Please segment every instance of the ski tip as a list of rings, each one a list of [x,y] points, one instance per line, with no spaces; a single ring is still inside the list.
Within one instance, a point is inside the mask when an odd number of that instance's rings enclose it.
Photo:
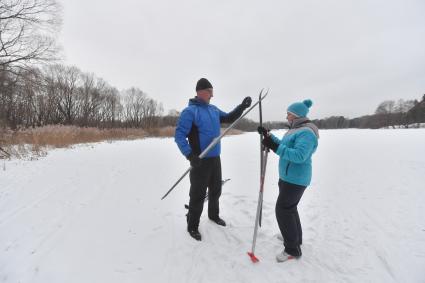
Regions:
[[[260,92],[259,97],[259,101],[263,100],[268,94],[269,93],[269,89],[268,88],[266,92],[264,92],[264,87]]]
[[[259,262],[259,259],[251,252],[246,253],[248,254],[252,262],[255,263]]]

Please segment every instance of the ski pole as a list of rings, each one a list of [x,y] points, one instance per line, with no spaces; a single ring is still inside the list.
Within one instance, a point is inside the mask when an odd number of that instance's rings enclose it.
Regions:
[[[268,91],[262,96],[261,96],[263,92],[263,88],[260,93],[260,95],[261,99],[260,99],[255,103],[227,128],[221,133],[221,135],[213,139],[213,140],[202,152],[199,156],[199,158],[203,158],[222,138],[224,136],[245,116],[258,104],[267,96],[268,92]],[[190,166],[184,173],[176,182],[166,193],[161,199],[162,200],[176,187],[185,176],[189,173],[192,168],[192,166]]]
[[[262,133],[260,133],[260,189],[257,206],[257,210],[255,222],[254,227],[254,231],[252,247],[251,252],[247,252],[252,262],[255,263],[260,260],[255,256],[255,248],[258,229],[259,225],[261,228],[262,219],[262,215],[263,193],[265,173],[267,161],[268,151],[262,143],[264,138]],[[262,128],[262,105],[260,101],[259,106],[259,119],[260,125]]]
[[[262,167],[263,171],[261,172],[260,189],[257,206],[257,210],[255,222],[253,240],[251,252],[247,252],[250,257],[252,262],[255,263],[259,261],[259,260],[255,255],[255,249],[258,230],[259,224],[259,220],[261,212],[262,205],[263,199],[264,182],[266,170],[268,151],[265,151],[264,159],[264,163]]]
[[[264,154],[265,148],[262,144],[263,139],[264,137],[262,133],[260,135],[260,183],[261,181],[261,177],[263,173],[264,167]],[[259,122],[261,127],[263,126],[262,113],[262,104],[260,101],[259,106]],[[261,228],[262,220],[262,202],[261,204],[259,220],[259,225]]]

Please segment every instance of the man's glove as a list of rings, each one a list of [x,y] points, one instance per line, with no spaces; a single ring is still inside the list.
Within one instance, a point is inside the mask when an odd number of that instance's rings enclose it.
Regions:
[[[197,155],[192,152],[187,156],[187,158],[190,162],[191,167],[193,168],[197,167],[201,165],[201,160]]]
[[[266,147],[274,151],[275,153],[277,150],[279,145],[273,141],[272,137],[269,135],[265,135],[263,139],[262,144]]]
[[[248,96],[246,97],[245,97],[241,104],[244,109],[245,109],[251,106],[252,99],[250,99],[252,98]]]
[[[257,131],[258,133],[263,135],[264,137],[269,136],[269,130],[265,128],[262,126],[258,126]]]

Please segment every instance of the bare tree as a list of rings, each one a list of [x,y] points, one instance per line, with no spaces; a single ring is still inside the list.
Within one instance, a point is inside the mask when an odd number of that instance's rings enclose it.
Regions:
[[[0,69],[0,124],[9,126],[12,128],[16,128],[18,122],[14,118],[15,107],[16,97],[15,91],[17,83],[16,77],[12,74],[4,71]]]
[[[388,100],[379,104],[375,112],[375,114],[390,114],[394,112],[395,108],[395,102],[392,100]]]
[[[116,126],[116,121],[120,121],[121,119],[121,115],[123,107],[121,105],[119,93],[117,89],[112,87],[108,87],[105,91],[105,99],[101,110],[102,116],[102,120],[104,123],[106,127],[112,127]]]
[[[395,102],[392,100],[388,100],[379,104],[375,112],[384,125],[385,126],[393,126],[394,128],[393,114],[395,111]]]
[[[133,127],[141,127],[143,118],[143,111],[148,99],[146,94],[144,92],[137,88],[132,87],[124,92],[125,114],[124,112],[126,123],[127,121],[128,126]]]
[[[158,118],[163,112],[163,108],[162,104],[157,102],[153,99],[148,98],[143,106],[142,111],[142,116],[143,120],[142,127],[147,128],[151,128],[157,126],[159,122]]]
[[[159,117],[163,112],[163,108],[162,104],[148,97],[144,92],[137,88],[133,87],[123,92],[124,100],[124,120],[126,125],[130,127],[135,127],[150,128],[159,125]]]
[[[413,100],[407,100],[399,99],[396,103],[394,109],[395,115],[394,119],[395,124],[399,125],[399,126],[403,125],[406,128],[410,127],[409,126],[409,120],[407,115],[408,111],[414,107],[415,105],[415,101]]]
[[[94,74],[88,73],[82,73],[81,76],[82,85],[79,87],[78,108],[77,112],[78,112],[77,118],[81,126],[88,126],[90,122],[93,123],[97,123],[101,120],[99,110],[105,98],[105,92],[107,84],[104,80],[96,78]]]
[[[66,124],[73,124],[77,115],[78,90],[81,77],[81,71],[77,67],[71,66],[58,65],[54,65],[49,67],[48,79],[49,83],[48,89],[51,93],[55,102],[58,114],[60,114],[62,122]]]
[[[414,102],[414,106],[408,111],[407,116],[409,123],[417,123],[417,127],[420,127],[420,123],[425,123],[425,93],[422,98],[422,101],[419,101],[415,100]]]
[[[15,94],[17,98],[15,106],[17,118],[19,124],[25,127],[32,127],[36,126],[37,122],[37,118],[40,114],[37,101],[41,97],[43,96],[42,75],[38,69],[30,69],[28,70],[21,70],[19,76],[19,82],[15,90]]]
[[[58,49],[55,43],[54,37],[59,29],[61,23],[60,18],[60,5],[54,0],[0,0],[0,69],[13,72],[17,69],[27,68],[33,63],[43,61],[51,60]]]

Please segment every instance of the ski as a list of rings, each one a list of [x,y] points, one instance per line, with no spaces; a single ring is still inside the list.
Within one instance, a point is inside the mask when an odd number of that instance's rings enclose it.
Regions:
[[[256,102],[247,110],[236,120],[227,128],[221,133],[221,135],[213,139],[213,140],[202,152],[199,156],[199,158],[203,158],[224,136],[244,117],[253,109],[267,96],[268,92],[268,90],[263,96],[262,94],[264,90],[265,89],[262,89],[259,96],[259,100]],[[181,181],[190,171],[193,168],[190,166],[184,173],[167,192],[162,196],[161,200],[168,196],[168,195]]]
[[[254,264],[260,260],[255,256],[255,249],[258,230],[259,225],[261,227],[262,212],[263,196],[264,186],[264,182],[266,170],[268,151],[262,144],[263,138],[264,138],[262,134],[260,134],[260,190],[258,199],[256,217],[254,226],[254,230],[252,246],[251,251],[247,253]],[[262,108],[261,101],[260,99],[259,108],[259,114],[260,126],[262,126]],[[260,96],[261,98],[261,93]]]

